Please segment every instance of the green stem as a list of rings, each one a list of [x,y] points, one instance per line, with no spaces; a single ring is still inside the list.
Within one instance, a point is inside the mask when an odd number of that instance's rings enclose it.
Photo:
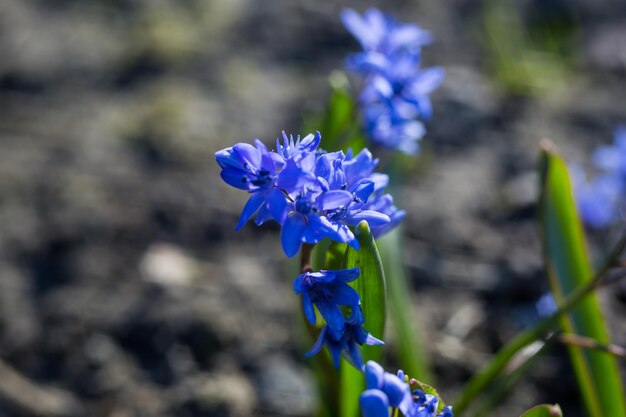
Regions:
[[[531,343],[542,338],[544,334],[558,325],[560,317],[569,311],[601,284],[605,275],[614,265],[617,258],[623,251],[626,245],[626,236],[623,236],[606,258],[602,265],[589,282],[571,292],[564,300],[556,312],[530,328],[520,333],[506,345],[498,351],[489,363],[467,383],[459,398],[454,404],[454,413],[456,417],[460,417],[470,404],[507,366],[516,353]]]

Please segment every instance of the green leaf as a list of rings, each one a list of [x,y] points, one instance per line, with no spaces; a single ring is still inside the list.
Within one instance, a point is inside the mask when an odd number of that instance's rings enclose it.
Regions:
[[[386,281],[388,293],[390,314],[395,324],[396,340],[399,358],[405,372],[409,376],[416,379],[433,383],[433,378],[429,370],[428,363],[419,334],[412,324],[415,319],[416,309],[411,303],[410,292],[407,283],[407,279],[401,257],[401,228],[396,228],[378,240],[384,268],[387,275]]]
[[[562,417],[563,415],[561,410],[558,404],[552,405],[544,404],[545,405],[540,405],[533,407],[524,413],[519,417]]]
[[[385,327],[386,309],[386,298],[385,277],[380,256],[369,227],[366,221],[361,221],[355,229],[355,235],[360,245],[360,250],[356,250],[349,246],[346,251],[344,259],[344,268],[350,268],[359,267],[361,276],[355,281],[355,287],[360,296],[361,306],[365,320],[364,327],[375,337],[382,339]],[[363,355],[364,361],[371,360],[380,360],[383,346],[363,346]]]
[[[534,366],[539,357],[547,348],[549,344],[542,341],[537,341],[518,352],[514,357],[506,368],[505,372],[497,378],[489,385],[489,389],[484,390],[485,395],[485,399],[480,402],[480,408],[474,413],[474,417],[485,417],[490,415],[490,411],[498,405],[502,400],[528,372],[531,367]]]
[[[319,128],[322,135],[322,142],[321,147],[325,149],[334,150],[340,148],[339,144],[346,133],[352,126],[354,119],[354,103],[349,88],[349,82],[344,72],[336,71],[331,74],[329,79],[331,90],[329,101],[327,105],[326,111]]]
[[[365,383],[364,374],[355,368],[342,358],[340,365],[339,380],[340,391],[339,398],[339,407],[340,411],[339,416],[352,417],[356,417],[360,416],[359,409],[359,397],[365,388]]]
[[[385,324],[385,278],[380,256],[368,225],[364,220],[355,229],[355,235],[360,245],[360,251],[348,247],[345,253],[343,267],[348,268],[358,267],[360,271],[360,277],[353,282],[354,288],[358,291],[365,320],[364,327],[375,337],[383,339]],[[364,374],[350,365],[342,359],[340,370],[340,416],[345,417],[355,417],[359,416],[358,401],[359,395],[365,389]],[[381,346],[364,346],[362,348],[364,362],[371,360],[380,361],[382,350]]]
[[[589,281],[593,275],[586,247],[583,229],[577,212],[567,166],[564,160],[548,149],[544,149],[541,157],[542,179],[542,189],[539,209],[544,255],[551,287],[556,300],[560,304],[565,296]],[[626,417],[626,410],[622,385],[616,360],[610,354],[600,351],[584,350],[576,346],[568,347],[586,409],[589,415],[595,417],[611,416],[616,417]],[[596,294],[590,294],[560,320],[561,327],[565,333],[573,333],[594,339],[605,344],[610,342],[608,332]]]

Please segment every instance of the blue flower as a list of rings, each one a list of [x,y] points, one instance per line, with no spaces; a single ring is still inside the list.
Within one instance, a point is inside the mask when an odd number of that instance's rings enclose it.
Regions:
[[[578,165],[571,165],[570,170],[575,192],[575,197],[580,215],[585,224],[592,228],[605,228],[619,219],[626,206],[626,126],[619,126],[615,132],[614,145],[602,145],[593,153],[591,162],[594,167],[600,173],[594,178],[587,180],[584,170]]]
[[[626,125],[619,125],[616,129],[614,135],[614,145],[611,146],[607,145],[600,146],[592,155],[592,164],[598,169],[619,176],[623,179],[626,179]]]
[[[283,142],[277,139],[275,151],[270,151],[259,140],[255,140],[255,146],[243,142],[215,153],[216,159],[222,169],[221,175],[225,182],[234,187],[248,192],[250,197],[243,210],[236,228],[240,228],[256,215],[255,223],[259,225],[272,219],[282,226],[281,241],[284,252],[290,257],[296,254],[303,243],[314,244],[325,238],[349,244],[358,250],[358,242],[349,227],[354,226],[365,219],[372,229],[389,230],[389,223],[397,224],[400,218],[395,208],[383,191],[388,182],[388,176],[374,172],[377,162],[366,149],[353,157],[351,151],[347,156],[342,152],[327,153],[318,149],[321,138],[319,133],[307,135],[303,138],[290,136],[283,132]]]
[[[399,370],[396,376],[387,372],[377,363],[373,361],[368,361],[364,369],[365,374],[366,390],[361,394],[359,399],[362,417],[390,417],[390,408],[397,409],[406,417],[453,417],[451,407],[444,407],[441,413],[437,414],[439,398],[433,395],[427,394],[418,389],[411,391],[403,371]]]
[[[302,243],[316,243],[325,238],[329,238],[339,242],[347,242],[356,249],[360,248],[358,242],[349,228],[345,224],[331,220],[326,214],[341,210],[352,201],[352,195],[348,192],[340,190],[324,191],[312,189],[307,189],[297,195],[288,204],[289,209],[281,231],[281,242],[286,255],[291,258],[298,252]]]
[[[389,407],[400,409],[403,415],[406,415],[412,407],[413,403],[411,393],[408,384],[402,379],[397,376],[387,372],[377,363],[373,361],[368,361],[364,370],[365,374],[366,390],[361,394],[359,400],[363,417],[389,417]]]
[[[375,239],[376,239],[385,234],[394,228],[403,220],[406,215],[406,211],[398,209],[394,204],[392,196],[388,194],[382,194],[381,196],[374,199],[370,204],[366,205],[367,209],[378,213],[382,213],[386,215],[390,218],[390,222],[385,224],[371,227],[371,232]]]
[[[344,324],[340,336],[329,330],[329,325],[324,326],[318,338],[312,348],[305,356],[312,356],[316,354],[326,345],[333,359],[334,366],[338,369],[340,359],[343,352],[345,359],[358,369],[362,369],[363,365],[362,355],[360,349],[360,345],[381,345],[385,343],[377,339],[361,326],[365,322],[361,310],[358,306],[352,308],[351,316]]]
[[[406,50],[410,52],[419,52],[421,46],[428,44],[433,40],[430,33],[420,28],[416,25],[408,24],[400,24],[393,17],[384,14],[379,10],[371,7],[360,16],[356,11],[349,9],[344,10],[340,16],[344,25],[355,37],[361,44],[364,50],[368,52],[394,53]]]
[[[345,270],[312,272],[303,273],[296,278],[293,285],[294,291],[302,297],[302,305],[306,317],[311,324],[316,324],[316,317],[313,305],[315,305],[331,330],[337,338],[340,338],[346,321],[339,305],[358,307],[360,302],[358,293],[346,283],[356,280],[359,275],[359,268]]]
[[[426,132],[422,121],[430,119],[433,110],[429,96],[443,81],[444,71],[440,68],[421,69],[421,47],[433,41],[430,33],[416,25],[400,23],[376,9],[369,9],[361,16],[353,10],[345,10],[341,15],[344,25],[362,45],[364,51],[349,56],[347,60],[347,68],[363,77],[363,84],[359,98],[364,127],[371,139],[378,144],[410,154],[415,154],[419,151],[418,142]]]
[[[256,147],[245,143],[240,143],[232,147],[216,152],[216,160],[222,169],[221,176],[224,181],[233,187],[245,190],[252,194],[243,210],[236,228],[238,231],[258,210],[257,225],[272,218],[272,211],[277,212],[276,207],[284,207],[284,198],[276,188],[275,183],[277,168],[282,162],[274,153],[268,151],[263,143],[256,139],[255,143]]]
[[[444,407],[441,413],[436,414],[438,407],[439,399],[436,395],[427,394],[418,389],[412,392],[414,400],[411,407],[405,415],[405,417],[453,417],[452,408],[449,406]]]

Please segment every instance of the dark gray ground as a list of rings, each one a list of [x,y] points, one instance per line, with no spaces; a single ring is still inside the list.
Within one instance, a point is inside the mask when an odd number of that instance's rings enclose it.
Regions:
[[[0,416],[311,416],[316,402],[313,381],[297,341],[296,306],[275,226],[232,231],[246,197],[220,182],[213,154],[217,149],[257,137],[272,141],[282,129],[296,133],[303,114],[321,110],[327,93],[326,75],[342,65],[344,54],[358,48],[338,22],[338,11],[357,2],[299,0],[72,1],[0,0],[0,410]],[[543,77],[548,86],[534,95],[511,95],[494,77],[484,39],[482,4],[466,0],[407,2],[377,2],[406,21],[417,21],[435,33],[437,42],[425,52],[426,64],[446,67],[446,83],[434,96],[435,113],[419,164],[397,198],[408,211],[404,255],[426,344],[439,379],[438,388],[450,400],[462,384],[499,346],[534,319],[534,302],[546,289],[534,212],[538,142],[545,137],[553,139],[568,158],[582,160],[596,144],[611,141],[614,124],[626,120],[626,6],[620,1],[518,2],[524,18],[562,13],[576,21],[570,76]],[[554,349],[544,356],[493,416],[516,416],[525,408],[541,401],[560,402],[569,417],[582,416],[565,351]],[[626,344],[626,285],[600,292],[617,343]],[[597,234],[596,243],[607,243],[616,232]]]

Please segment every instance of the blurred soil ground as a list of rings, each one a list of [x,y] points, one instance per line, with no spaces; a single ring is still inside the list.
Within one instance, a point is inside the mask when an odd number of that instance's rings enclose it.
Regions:
[[[274,225],[232,231],[246,196],[221,184],[213,154],[219,148],[258,137],[271,143],[281,130],[296,132],[303,116],[323,109],[329,75],[357,45],[341,26],[337,15],[344,6],[366,8],[357,1],[147,0],[4,0],[0,1],[0,321],[0,416],[234,416],[311,416],[316,404],[315,383],[302,355],[307,347],[299,342],[297,306]],[[415,172],[399,190],[398,203],[409,211],[403,255],[411,278],[417,320],[437,375],[439,390],[449,402],[464,382],[500,345],[537,318],[534,304],[547,288],[535,223],[536,169],[539,140],[550,137],[569,159],[583,161],[597,144],[611,142],[614,125],[626,121],[626,4],[615,0],[519,1],[514,7],[524,25],[546,18],[565,19],[570,50],[558,64],[543,66],[542,55],[527,55],[547,72],[524,73],[513,46],[486,34],[497,27],[487,3],[465,0],[368,2],[433,31],[437,42],[425,50],[425,66],[445,66],[447,79],[433,97],[435,113]],[[514,416],[537,402],[560,402],[568,417],[583,416],[565,351],[559,347],[550,350],[491,416]],[[616,343],[626,346],[626,285],[620,284],[600,292]],[[593,234],[594,254],[615,237],[616,231]],[[495,55],[500,41],[512,55],[513,63]]]

